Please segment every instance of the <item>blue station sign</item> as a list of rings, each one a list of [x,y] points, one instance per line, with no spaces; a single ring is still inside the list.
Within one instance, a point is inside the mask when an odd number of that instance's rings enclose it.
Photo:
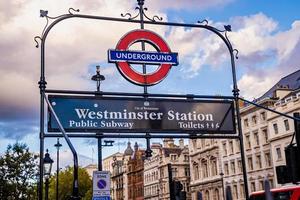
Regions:
[[[109,50],[108,53],[109,59],[108,57],[109,62],[121,62],[136,63],[145,64],[143,63],[152,64],[163,64],[161,63],[167,64],[178,65],[178,53],[157,52],[133,51],[110,50]]]

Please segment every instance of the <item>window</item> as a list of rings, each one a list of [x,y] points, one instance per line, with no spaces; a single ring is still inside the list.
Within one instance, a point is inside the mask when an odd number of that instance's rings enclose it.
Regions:
[[[259,137],[258,132],[255,132],[254,135],[255,145],[258,146],[259,146]]]
[[[277,160],[278,160],[282,159],[281,148],[279,147],[276,148]]]
[[[244,183],[240,184],[240,197],[244,197],[245,195],[244,196],[245,192],[244,184],[242,184]]]
[[[261,120],[264,121],[266,120],[266,114],[267,113],[263,112],[261,113],[260,114]]]
[[[239,140],[235,140],[236,142],[236,152],[240,152],[240,145]]]
[[[249,127],[249,124],[248,119],[244,119],[244,125],[245,127]]]
[[[255,192],[255,182],[251,182],[251,192]]]
[[[189,161],[189,156],[188,155],[184,155],[184,161],[187,161],[185,162]]]
[[[199,166],[198,165],[194,165],[194,174],[195,180],[198,180],[199,178]]]
[[[172,168],[172,177],[178,177],[178,169],[176,168]]]
[[[248,168],[249,170],[253,170],[253,162],[252,157],[248,157]]]
[[[234,152],[233,145],[233,141],[231,139],[229,142],[229,148],[230,152],[228,153],[233,154]]]
[[[185,168],[185,176],[188,176],[189,178],[190,174],[189,168]]]
[[[290,122],[286,119],[285,121],[284,119],[285,130],[288,131],[290,130],[289,123]]]
[[[261,180],[259,182],[259,190],[264,190],[264,182],[265,181]]]
[[[274,123],[273,125],[274,133],[277,134],[278,134],[278,127],[277,123]]]
[[[233,199],[238,199],[238,194],[237,185],[233,185]]]
[[[255,114],[253,117],[252,115],[252,122],[254,125],[257,124],[257,118]]]
[[[205,178],[208,177],[208,166],[206,161],[202,161],[202,168],[203,172],[202,170],[203,174],[202,173],[203,176],[201,177]]]
[[[246,135],[246,148],[248,149],[252,148],[251,147],[250,135]]]
[[[256,165],[258,168],[259,169],[263,168],[262,167],[261,159],[261,155],[256,155]]]
[[[268,134],[267,129],[263,129],[262,132],[262,134],[264,139],[264,143],[267,143],[268,141]]]
[[[222,145],[223,147],[224,156],[227,156],[227,152],[226,143],[225,141]]]
[[[234,175],[236,173],[235,166],[235,162],[233,161],[230,162],[231,171]]]
[[[225,163],[224,166],[225,171],[225,175],[229,175],[229,170],[228,163]]]
[[[242,164],[241,160],[239,160],[237,161],[238,167],[238,173],[241,173],[242,171]]]
[[[211,175],[213,176],[217,175],[217,163],[216,159],[212,159],[211,162],[212,167],[211,170]]]
[[[208,189],[205,193],[204,200],[210,200],[210,195]]]
[[[219,190],[217,189],[215,189],[213,195],[213,200],[219,200]]]
[[[265,165],[268,167],[272,166],[271,165],[271,159],[270,152],[265,152]]]
[[[176,155],[171,155],[171,160],[174,161],[178,158],[177,157]]]

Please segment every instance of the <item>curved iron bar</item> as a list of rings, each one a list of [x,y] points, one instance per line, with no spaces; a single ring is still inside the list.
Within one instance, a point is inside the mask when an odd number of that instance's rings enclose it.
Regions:
[[[121,17],[125,17],[124,18],[127,16],[130,16],[126,19],[131,20],[133,20],[137,18],[139,15],[139,13],[133,17],[132,16],[130,13],[126,13],[126,14],[121,13]]]
[[[233,49],[233,52],[235,52],[235,58],[238,59],[239,57],[238,58],[239,51],[237,49]]]
[[[37,39],[39,39],[41,42],[42,38],[40,36],[36,36],[35,35],[34,40],[36,44],[36,48],[39,48],[39,43]]]
[[[201,20],[197,21],[197,23],[205,25],[208,25],[209,24],[208,20],[205,19],[201,21],[199,21]]]
[[[81,11],[79,9],[69,8],[68,10],[69,14],[75,14],[73,13],[72,12],[72,11],[77,12],[77,13]]]
[[[148,8],[144,7],[146,8],[143,8],[142,13],[145,18],[153,22],[156,22],[158,20],[158,21],[162,21],[163,19],[163,18],[158,16],[158,15],[153,16],[151,20],[151,18],[147,16],[145,11],[148,11]],[[155,20],[156,18],[157,20]]]

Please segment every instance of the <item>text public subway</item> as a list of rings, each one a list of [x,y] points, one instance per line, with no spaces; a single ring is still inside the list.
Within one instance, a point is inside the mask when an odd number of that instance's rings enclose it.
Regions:
[[[131,129],[134,127],[134,123],[142,120],[159,121],[167,120],[168,121],[176,121],[179,127],[179,128],[190,129],[218,128],[219,124],[214,122],[213,114],[209,113],[199,113],[195,111],[189,112],[177,112],[173,110],[170,110],[165,113],[156,111],[157,112],[145,110],[141,111],[128,111],[125,109],[121,111],[110,111],[106,110],[102,111],[96,111],[89,109],[74,108],[78,119],[79,120],[69,120],[69,127],[72,128],[84,127],[89,128],[97,127],[106,128],[112,128]]]

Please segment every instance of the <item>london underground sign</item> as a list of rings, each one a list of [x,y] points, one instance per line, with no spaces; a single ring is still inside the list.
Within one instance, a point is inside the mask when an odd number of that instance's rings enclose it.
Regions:
[[[116,63],[117,67],[120,72],[126,79],[135,84],[140,85],[154,85],[160,82],[166,77],[170,70],[173,65],[178,65],[178,53],[171,52],[171,51],[167,43],[157,34],[151,31],[142,29],[134,30],[129,32],[123,36],[117,45],[115,50],[108,50],[108,61],[111,62]],[[158,65],[157,70],[153,72],[144,74],[137,71],[131,66],[132,63],[141,64],[151,64]],[[138,42],[145,42],[153,46],[158,52],[140,51],[129,51],[130,46]]]

